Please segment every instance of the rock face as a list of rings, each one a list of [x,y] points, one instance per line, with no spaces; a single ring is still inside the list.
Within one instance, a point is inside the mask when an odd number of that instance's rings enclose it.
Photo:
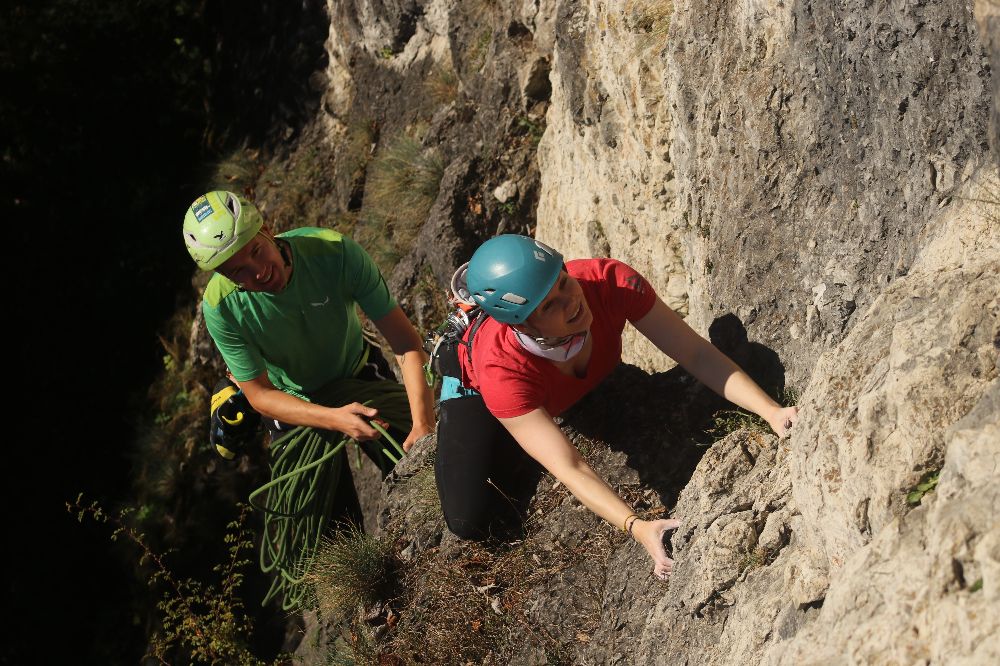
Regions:
[[[801,428],[775,450],[722,440],[705,456],[681,497],[675,513],[696,519],[678,539],[678,560],[689,565],[649,616],[640,639],[640,657],[671,664],[661,653],[688,654],[695,636],[697,652],[706,663],[724,663],[732,653],[769,663],[832,663],[845,658],[851,663],[929,663],[965,658],[971,663],[990,663],[1000,656],[990,636],[1000,629],[1000,604],[985,582],[997,565],[1000,524],[996,478],[1000,456],[1000,427],[997,332],[1000,328],[996,253],[1000,242],[997,226],[973,210],[936,230],[909,273],[884,291],[841,343],[820,358],[802,405]],[[907,505],[906,496],[926,472],[941,469],[936,493],[926,495],[917,509]]]
[[[343,145],[355,116],[377,119],[381,137],[423,122],[422,142],[441,150],[447,164],[431,213],[390,279],[408,307],[421,310],[420,280],[442,285],[480,240],[499,231],[531,232],[571,256],[611,255],[629,262],[648,276],[662,297],[702,333],[736,330],[746,337],[733,353],[750,366],[767,356],[778,380],[801,390],[801,421],[786,442],[752,429],[733,432],[703,453],[689,444],[707,397],[677,370],[651,376],[626,367],[568,418],[567,431],[603,476],[639,506],[663,504],[684,523],[671,540],[678,568],[668,586],[654,582],[642,548],[615,535],[543,477],[526,546],[543,568],[563,548],[580,556],[517,594],[519,618],[530,630],[481,659],[510,663],[633,663],[995,663],[1000,656],[1000,316],[1000,143],[996,118],[1000,38],[996,3],[838,1],[526,0],[520,3],[329,0],[331,26],[324,111],[316,121],[330,145]],[[383,489],[379,521],[385,528],[404,526],[404,552],[427,567],[458,552],[433,511],[407,512],[407,507],[427,505],[426,468],[415,467]],[[455,97],[426,108],[424,82],[441,64],[456,72]],[[625,361],[645,370],[666,371],[670,360],[629,337]],[[362,169],[334,195],[345,209],[364,178]],[[909,493],[933,472],[939,482],[919,498]]]

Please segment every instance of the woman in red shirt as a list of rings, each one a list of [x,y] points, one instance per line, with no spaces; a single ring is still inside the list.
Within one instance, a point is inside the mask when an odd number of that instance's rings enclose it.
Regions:
[[[458,290],[469,303],[479,306],[485,314],[470,325],[459,343],[438,353],[439,366],[444,374],[435,476],[448,528],[462,538],[485,538],[518,519],[507,492],[525,472],[524,452],[541,464],[593,512],[632,535],[649,552],[657,577],[665,578],[673,566],[664,549],[663,533],[680,525],[676,519],[641,520],[589,466],[553,420],[600,383],[620,363],[624,325],[628,321],[661,350],[720,395],[765,419],[781,437],[797,419],[797,407],[783,408],[759,388],[739,367],[693,330],[657,297],[649,283],[631,267],[613,259],[593,259],[565,262],[559,252],[526,236],[504,235],[489,240],[478,249],[465,269],[460,269]]]

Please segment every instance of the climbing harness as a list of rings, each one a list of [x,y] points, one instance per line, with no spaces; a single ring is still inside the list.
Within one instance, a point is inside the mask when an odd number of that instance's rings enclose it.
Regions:
[[[433,378],[435,374],[443,379],[439,402],[455,397],[478,394],[475,390],[462,386],[460,378],[461,372],[459,367],[442,367],[442,347],[452,347],[460,345],[466,347],[470,363],[471,359],[472,340],[487,316],[474,300],[466,282],[469,263],[467,262],[456,270],[451,281],[452,296],[448,300],[453,308],[442,325],[427,335],[424,346],[430,357],[424,368],[428,384],[433,386]],[[468,339],[464,341],[465,333],[471,328]]]

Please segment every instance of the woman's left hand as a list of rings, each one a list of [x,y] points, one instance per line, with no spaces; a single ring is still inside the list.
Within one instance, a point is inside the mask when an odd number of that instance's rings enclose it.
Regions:
[[[796,405],[789,407],[776,407],[766,418],[773,431],[777,434],[779,438],[785,438],[797,420],[797,415],[798,409]]]

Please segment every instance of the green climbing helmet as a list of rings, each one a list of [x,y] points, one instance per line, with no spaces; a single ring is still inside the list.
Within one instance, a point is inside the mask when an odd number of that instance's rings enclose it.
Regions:
[[[263,226],[263,219],[257,208],[246,199],[229,191],[211,191],[195,200],[185,214],[183,229],[185,243],[191,257],[202,270],[214,270],[235,254],[251,240]]]
[[[466,278],[468,288],[473,298],[488,315],[501,322],[511,324],[523,322],[545,298],[557,280],[563,265],[562,255],[544,243],[525,236],[509,234],[495,237],[487,241],[477,249],[469,263]]]

